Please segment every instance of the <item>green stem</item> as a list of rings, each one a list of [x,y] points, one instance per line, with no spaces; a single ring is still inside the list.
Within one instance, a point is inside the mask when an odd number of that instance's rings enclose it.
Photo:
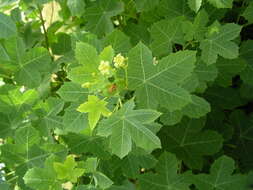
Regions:
[[[45,26],[45,22],[42,14],[42,10],[40,6],[38,4],[37,6],[39,11],[39,15],[43,30],[44,34],[46,48],[47,48],[50,53],[49,46],[49,42],[48,37],[47,30]]]

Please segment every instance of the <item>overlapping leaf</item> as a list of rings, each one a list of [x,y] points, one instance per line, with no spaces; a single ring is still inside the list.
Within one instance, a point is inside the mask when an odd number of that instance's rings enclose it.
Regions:
[[[168,19],[162,20],[152,25],[151,30],[151,36],[153,40],[152,45],[151,43],[151,48],[153,52],[156,56],[166,55],[172,52],[172,47],[175,43],[183,45],[184,41],[184,34],[182,28],[182,23],[184,22],[184,18],[182,17],[178,17],[174,19]]]
[[[251,77],[253,73],[253,66],[252,62],[253,58],[253,47],[252,49],[253,41],[251,40],[250,40],[243,42],[243,43],[240,50],[240,57],[244,59],[247,63],[246,67],[241,73],[241,77],[243,81],[247,84],[251,85],[253,81],[252,77]]]
[[[171,18],[175,18],[179,16],[182,16],[191,18],[193,16],[192,12],[187,3],[188,0],[180,0],[176,1],[172,0],[162,0],[159,5],[158,10],[159,10],[158,14],[162,15],[164,17],[171,19]]]
[[[224,0],[226,1],[222,0],[208,0],[209,2],[210,3],[214,6],[218,8],[232,8],[232,6],[233,0]]]
[[[60,190],[62,189],[59,181],[57,181],[57,175],[52,166],[53,157],[50,158],[46,160],[48,161],[45,163],[46,167],[44,168],[35,167],[29,170],[24,177],[24,180],[27,185],[32,188],[35,188],[39,190],[49,189]]]
[[[188,180],[186,180],[186,174],[178,174],[179,167],[178,169],[179,162],[175,156],[175,155],[166,152],[162,154],[156,167],[157,174],[147,173],[141,176],[140,179],[140,189],[143,190],[147,189],[158,190],[165,190],[169,189],[174,190],[189,190],[190,188],[189,189],[190,184]]]
[[[159,0],[135,0],[136,6],[138,11],[150,11],[148,10],[153,9],[157,4],[158,6]]]
[[[221,135],[214,131],[208,130],[202,130],[204,124],[204,120],[203,118],[196,120],[188,119],[184,118],[178,125],[162,129],[160,134],[161,136],[162,144],[163,148],[167,150],[176,154],[178,158],[183,160],[186,165],[191,168],[197,169],[201,169],[203,165],[203,155],[211,155],[218,152],[222,146],[223,139]]]
[[[219,55],[225,58],[229,59],[233,59],[238,57],[239,55],[239,49],[238,45],[234,42],[230,41],[235,39],[240,34],[241,28],[239,25],[232,23],[226,24],[222,26],[221,27],[219,23],[214,23],[209,29],[208,33],[207,34],[207,39],[201,41],[200,47],[202,50],[202,60],[208,64],[211,64],[215,63]]]
[[[156,108],[160,104],[165,107],[170,111],[178,110],[182,108],[191,102],[191,98],[189,93],[178,84],[189,76],[190,76],[195,66],[196,56],[194,51],[184,51],[172,54],[160,60],[158,64],[154,66],[151,52],[144,44],[140,43],[130,51],[128,57],[129,57],[128,64],[128,80],[129,88],[136,90],[136,94],[139,107],[150,108]]]
[[[0,39],[3,39],[11,37],[16,35],[17,33],[16,25],[15,24],[11,18],[11,17],[6,15],[2,13],[0,13],[0,29],[1,27],[0,35]]]
[[[88,23],[87,24],[87,29],[91,31],[99,36],[101,36],[112,31],[113,29],[113,25],[111,19],[111,17],[115,16],[120,13],[124,10],[124,5],[123,3],[116,0],[98,0],[85,10],[85,17]]]
[[[198,11],[200,8],[202,4],[202,0],[188,0],[189,7],[193,10],[193,11],[198,12]]]
[[[213,164],[210,170],[210,174],[202,174],[194,175],[193,178],[193,182],[196,186],[199,189],[214,190],[212,189],[233,190],[242,190],[246,189],[246,176],[244,176],[240,174],[236,174],[232,175],[235,169],[235,164],[233,159],[229,157],[225,156],[221,156],[223,157],[218,158]]]
[[[158,137],[147,126],[148,124],[152,124],[153,121],[159,117],[160,113],[153,110],[146,109],[134,110],[133,109],[135,106],[133,101],[131,100],[124,105],[120,110],[114,113],[107,119],[102,120],[99,126],[98,131],[98,135],[108,137],[110,137],[110,142],[109,146],[113,153],[122,158],[126,156],[132,149],[133,141],[137,146],[150,151],[156,148],[160,148],[160,141]]]

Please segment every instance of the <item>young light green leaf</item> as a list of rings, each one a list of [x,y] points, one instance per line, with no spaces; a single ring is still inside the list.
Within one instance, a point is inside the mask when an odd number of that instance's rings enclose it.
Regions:
[[[63,180],[70,181],[74,183],[76,183],[78,178],[83,175],[84,171],[85,170],[81,168],[77,168],[77,164],[73,155],[68,155],[64,163],[54,162],[53,166],[57,174],[57,178]]]
[[[82,85],[83,84],[86,82],[92,82],[94,79],[94,74],[95,76],[98,72],[98,68],[100,60],[96,49],[94,47],[87,43],[81,42],[76,43],[75,56],[81,66],[73,67],[69,73],[69,78],[74,82]]]
[[[160,148],[160,141],[158,137],[148,128],[147,124],[152,124],[152,122],[160,116],[160,113],[153,110],[145,109],[137,110],[133,110],[134,106],[135,106],[133,100],[126,103],[120,110],[112,114],[109,118],[104,120],[99,124],[98,131],[98,135],[108,137],[110,137],[110,143],[109,145],[111,149],[113,154],[116,154],[118,157],[122,158],[126,156],[130,152],[132,148],[132,142],[134,142],[137,146],[149,151],[156,148]]]
[[[76,43],[75,56],[77,60],[78,60],[79,64],[84,65],[89,68],[94,68],[99,61],[99,59],[97,51],[94,47],[87,43],[82,42],[78,42]]]
[[[100,58],[100,60],[107,61],[109,61],[111,63],[113,60],[114,54],[115,56],[114,50],[111,45],[106,47],[105,47],[102,52],[101,52],[99,56]]]
[[[60,183],[57,179],[57,176],[52,166],[52,157],[48,158],[45,164],[45,168],[43,168],[35,167],[29,170],[26,173],[23,179],[24,179],[26,185],[34,189],[40,190],[51,189],[58,190],[62,190],[61,184]]]
[[[190,8],[197,13],[199,10],[202,4],[202,0],[188,0],[188,3]]]
[[[91,131],[94,129],[97,123],[102,115],[106,117],[108,117],[111,113],[109,109],[107,107],[106,109],[107,102],[103,100],[100,100],[98,97],[91,95],[88,96],[88,101],[80,105],[77,109],[77,111],[84,113],[88,113],[89,126]]]

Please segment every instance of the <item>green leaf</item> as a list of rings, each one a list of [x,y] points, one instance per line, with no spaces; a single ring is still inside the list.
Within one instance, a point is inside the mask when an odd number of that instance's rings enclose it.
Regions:
[[[193,95],[192,96],[192,102],[183,108],[183,111],[182,109],[183,114],[191,118],[199,118],[203,116],[204,116],[211,111],[211,108],[209,103],[204,99],[200,97]]]
[[[154,156],[151,155],[147,153],[141,149],[137,149],[135,150],[134,150],[128,155],[124,158],[121,165],[123,174],[124,174],[128,177],[133,179],[138,177],[140,173],[140,168],[147,170],[148,169],[152,168],[156,165],[157,161]]]
[[[102,173],[100,172],[96,172],[92,175],[94,175],[95,182],[100,188],[105,189],[110,187],[113,183],[113,181],[112,181],[106,176]]]
[[[128,58],[128,80],[129,88],[136,90],[136,94],[137,98],[138,106],[145,108],[156,108],[159,104],[171,111],[179,110],[191,102],[190,94],[179,85],[184,79],[190,76],[194,68],[194,64],[196,60],[196,52],[192,51],[183,51],[172,54],[166,57],[159,61],[158,65],[153,65],[153,60],[151,51],[143,44],[139,43],[137,46],[130,50]]]
[[[88,90],[84,88],[82,88],[80,84],[78,84],[71,82],[67,82],[58,90],[58,94],[62,97],[61,98],[66,101],[75,102],[81,100],[86,100],[88,96]]]
[[[253,57],[253,50],[252,46],[253,44],[253,40],[250,40],[243,42],[240,49],[240,57],[244,59],[247,63],[246,68],[242,71],[240,75],[243,81],[247,84],[252,85],[253,81],[252,77],[253,73],[253,63],[252,65]]]
[[[150,44],[151,41],[149,27],[150,27],[147,23],[143,22],[137,24],[132,21],[132,22],[129,21],[126,26],[125,28],[124,26],[124,31],[130,38],[132,45],[137,45],[140,41],[144,43],[145,44]],[[146,12],[147,15],[149,12]],[[145,14],[145,12],[144,13],[141,15]]]
[[[115,56],[114,50],[111,45],[106,47],[105,47],[102,52],[101,52],[99,56],[100,57],[100,61],[101,60],[112,62],[113,60],[114,54]]]
[[[209,2],[210,3],[214,6],[218,8],[232,8],[233,2],[233,0],[208,0]]]
[[[24,179],[26,185],[34,189],[43,190],[47,189],[58,190],[62,190],[61,185],[57,180],[56,175],[56,174],[51,166],[52,162],[49,158],[46,163],[46,167],[45,168],[41,168],[35,167],[31,169],[25,174]]]
[[[214,65],[208,65],[202,61],[200,60],[198,60],[196,66],[195,71],[194,71],[198,76],[199,81],[203,82],[207,83],[205,82],[210,82],[215,80],[218,74],[218,70],[216,66],[216,65],[212,64]]]
[[[163,129],[160,134],[162,135],[161,138],[162,144],[165,149],[177,155],[177,158],[182,159],[187,166],[193,169],[201,169],[203,165],[203,156],[208,155],[212,155],[216,153],[221,149],[222,145],[223,139],[221,135],[214,131],[208,130],[202,130],[205,123],[203,118],[196,120],[188,119],[184,118],[180,124]]]
[[[240,174],[233,174],[233,173],[235,169],[235,164],[233,159],[229,157],[225,156],[222,156],[215,161],[211,167],[210,172],[210,174],[203,174],[193,175],[193,182],[197,187],[199,189],[211,190],[215,189],[232,190],[242,190],[246,189],[246,176],[244,176]]]
[[[105,139],[101,137],[95,136],[91,136],[91,137],[80,134],[69,133],[69,134],[62,136],[61,137],[71,151],[72,152],[75,154],[77,154],[88,153],[93,155],[99,157],[107,158],[109,154],[106,149],[104,141]]]
[[[114,185],[107,190],[136,190],[135,185],[129,182],[130,181],[125,181],[123,185],[119,186]]]
[[[87,113],[83,113],[76,110],[79,105],[80,104],[71,104],[66,110],[65,108],[65,113],[63,117],[63,125],[64,125],[63,129],[65,132],[69,132],[78,133],[82,132],[86,129],[88,129],[89,125],[88,121],[88,117]]]
[[[170,0],[162,0],[159,5],[158,10],[158,14],[169,19],[174,18],[181,16],[183,16],[187,18],[191,18],[193,16],[193,12],[190,9],[187,3],[188,0],[176,0],[178,1]]]
[[[88,113],[89,126],[92,132],[93,130],[97,124],[99,120],[102,115],[106,117],[108,117],[111,113],[109,109],[107,107],[106,109],[107,102],[103,100],[100,100],[98,97],[90,95],[88,97],[88,101],[80,105],[77,109],[77,111],[84,113]]]
[[[98,159],[93,157],[88,158],[85,162],[84,165],[85,174],[86,173],[94,173],[97,169],[98,163]]]
[[[151,48],[154,53],[154,55],[159,56],[167,55],[172,52],[172,48],[173,44],[177,43],[178,44],[184,44],[184,34],[182,30],[182,23],[184,22],[184,18],[182,17],[178,17],[174,19],[165,19],[153,24],[151,28],[151,37],[153,40],[151,46]]]
[[[232,80],[235,76],[240,74],[246,67],[246,61],[242,60],[244,59],[239,59],[229,60],[220,58],[219,60],[218,58],[216,65],[219,71],[218,78],[217,76],[216,83],[224,87],[232,86]]]
[[[136,5],[137,9],[137,11],[141,12],[142,11],[148,11],[152,9],[156,6],[158,5],[159,1],[160,0],[135,0]]]
[[[46,136],[49,134],[52,129],[60,128],[61,130],[63,127],[62,118],[58,115],[62,110],[64,106],[64,101],[60,99],[51,97],[44,102],[39,102],[39,103],[36,108],[36,111],[35,111],[38,115],[39,119],[40,118],[37,124],[40,126],[44,126],[40,128],[41,133],[45,135]]]
[[[103,43],[105,47],[111,45],[115,51],[115,53],[119,53],[126,54],[129,50],[131,47],[130,40],[128,36],[127,36],[121,31],[117,29],[114,30],[114,31],[106,35],[104,39],[103,38]]]
[[[91,185],[81,185],[77,186],[74,190],[98,190],[95,186]]]
[[[176,124],[180,122],[183,116],[182,111],[176,111],[170,112],[166,110],[165,110],[163,114],[162,114],[160,118],[161,122],[165,125],[167,125],[171,126]]]
[[[222,26],[221,26],[217,23],[216,23],[210,27],[207,35],[207,39],[201,41],[200,46],[200,47],[202,51],[202,60],[208,64],[212,64],[216,62],[219,55],[225,58],[229,59],[233,59],[238,57],[239,55],[239,48],[237,44],[231,41],[232,40],[239,36],[239,35],[241,31],[241,26],[238,25],[233,23],[229,23]]]
[[[250,2],[246,9],[245,10],[242,15],[249,23],[252,23],[253,21],[253,2]]]
[[[158,137],[147,127],[147,124],[152,124],[154,120],[160,116],[160,113],[153,110],[144,109],[138,110],[133,110],[134,106],[135,106],[133,100],[126,103],[120,110],[112,114],[108,119],[104,119],[99,125],[98,131],[98,135],[108,137],[110,137],[110,142],[109,146],[114,154],[121,158],[125,157],[132,149],[132,142],[134,142],[137,146],[149,151],[156,148],[160,148],[160,141]]]
[[[235,152],[235,156],[240,159],[240,167],[243,172],[247,172],[253,169],[253,150],[249,147],[252,147],[253,143],[253,119],[252,115],[249,116],[245,114],[242,110],[235,110],[235,111],[231,113],[229,117],[230,121],[235,128],[235,130],[238,130],[235,135],[237,136],[238,140],[236,141]]]
[[[98,56],[97,51],[94,47],[87,43],[82,42],[78,42],[76,43],[75,56],[78,61],[80,63],[78,64],[85,65],[89,68],[94,68],[99,61],[99,57]]]
[[[181,174],[180,175],[178,165],[179,167],[179,162],[176,157],[176,156],[170,153],[164,152],[160,157],[157,165],[156,168],[157,173],[153,174],[150,172],[140,176],[140,189],[142,190],[146,189],[163,190],[169,190],[167,189],[174,190],[190,190],[189,186],[191,185],[187,179],[185,174]]]
[[[102,36],[107,33],[112,32],[113,28],[113,23],[112,25],[111,17],[115,16],[124,11],[124,5],[123,3],[116,0],[98,0],[100,1],[93,2],[91,6],[86,9],[84,14],[87,21],[87,29],[96,34],[99,36]]]
[[[193,23],[189,22],[190,21],[183,23],[183,29],[185,33],[185,39],[188,41],[195,39],[199,41],[204,39],[205,35],[206,31],[207,33],[207,29],[206,25],[208,24],[209,20],[209,16],[207,12],[203,9],[200,11],[199,11],[194,20]]]
[[[214,87],[208,89],[205,93],[205,97],[208,102],[212,105],[223,109],[233,109],[237,107],[241,106],[245,103],[240,96],[239,91],[235,90],[237,89],[229,88],[224,88],[216,86],[212,86]]]
[[[1,190],[10,190],[10,185],[8,183],[4,182],[0,182],[0,186]]]
[[[202,0],[188,0],[188,3],[190,8],[197,13],[199,10],[202,4]]]
[[[62,55],[66,54],[72,50],[71,41],[71,36],[67,34],[61,32],[56,35],[57,39],[57,42],[52,43],[51,46],[53,54],[58,55]]]
[[[92,82],[94,79],[94,74],[95,76],[97,72],[98,74],[98,68],[100,60],[96,49],[92,46],[87,43],[79,42],[76,44],[75,55],[75,56],[78,61],[80,65],[71,69],[71,70],[69,73],[69,78],[74,82],[80,84],[82,84],[86,82]]]
[[[197,62],[196,67],[194,72],[196,73],[199,83],[196,92],[200,93],[204,93],[206,90],[208,86],[212,82],[217,78],[218,74],[218,70],[215,64],[207,65],[206,63],[199,59]]]
[[[40,141],[40,135],[38,131],[34,128],[28,125],[29,126],[26,126],[22,128],[17,128],[19,129],[15,131],[15,141],[17,144],[21,144],[27,146],[25,147],[29,147],[34,144],[38,144]]]
[[[57,174],[57,178],[63,180],[70,181],[74,183],[76,183],[78,178],[83,175],[84,171],[85,170],[81,168],[77,168],[77,163],[76,163],[73,155],[68,155],[64,163],[54,162],[53,166]]]
[[[2,13],[0,13],[0,29],[1,27],[0,35],[0,39],[6,39],[11,37],[17,35],[17,31],[15,23],[14,23],[10,17]]]
[[[49,53],[46,49],[42,48],[33,48],[24,55],[21,62],[17,62],[19,66],[19,71],[15,73],[15,78],[14,78],[18,84],[26,86],[30,88],[34,88],[39,86],[42,81],[42,78],[43,74],[50,72],[52,68],[51,63],[51,58]]]
[[[74,16],[80,17],[85,11],[85,1],[83,0],[68,0],[67,3],[68,6],[73,17]]]

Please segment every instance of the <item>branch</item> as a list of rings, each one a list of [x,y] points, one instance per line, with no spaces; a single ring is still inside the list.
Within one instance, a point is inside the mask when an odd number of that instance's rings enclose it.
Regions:
[[[39,5],[36,7],[38,7],[40,19],[41,21],[44,34],[46,47],[50,53],[49,48],[49,43],[47,31],[45,25],[45,24],[42,13],[41,7]]]

